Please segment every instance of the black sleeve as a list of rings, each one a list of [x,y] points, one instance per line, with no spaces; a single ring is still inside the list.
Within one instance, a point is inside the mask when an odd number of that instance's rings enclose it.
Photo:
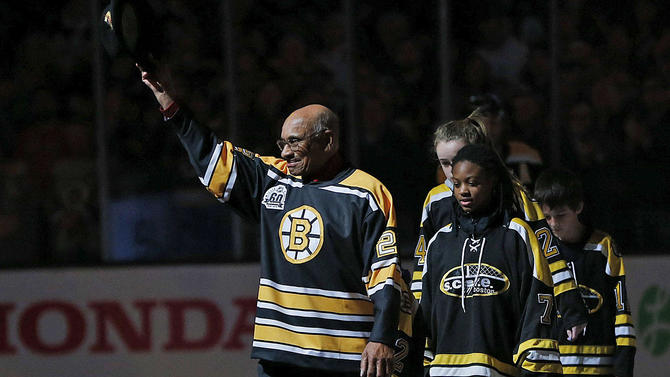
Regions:
[[[551,278],[553,285],[553,293],[556,307],[558,311],[563,319],[563,332],[577,325],[587,323],[588,312],[571,270],[568,266],[566,261],[561,253],[557,240],[552,234],[545,220],[541,220],[529,223],[534,231],[539,243],[541,251],[541,257],[545,258],[551,272]]]

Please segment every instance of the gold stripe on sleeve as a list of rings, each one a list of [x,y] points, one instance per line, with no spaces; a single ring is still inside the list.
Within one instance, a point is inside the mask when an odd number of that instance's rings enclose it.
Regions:
[[[222,197],[225,191],[233,166],[234,161],[233,154],[233,145],[229,142],[225,141],[218,160],[207,189],[218,198]]]
[[[372,272],[370,280],[366,287],[369,289],[377,285],[385,283],[390,277],[394,281],[398,281],[402,280],[396,264],[395,263],[390,265]]]
[[[618,337],[617,336],[616,341],[617,346],[623,346],[636,347],[636,338],[632,337]]]
[[[560,345],[559,348],[561,354],[581,354],[604,355],[609,355],[613,354],[615,350],[615,346],[604,346],[582,345]]]
[[[292,345],[304,348],[337,352],[360,353],[363,351],[367,342],[367,338],[340,337],[336,336],[315,334],[303,334],[276,327],[263,325],[256,325],[254,332],[254,339],[258,340]]]
[[[283,292],[271,287],[261,285],[259,287],[258,300],[263,301],[271,302],[286,308],[308,310],[312,310],[340,314],[363,315],[373,315],[373,306],[372,302],[368,301],[353,299],[327,297],[296,293]]]
[[[617,314],[615,318],[615,325],[631,324],[633,323],[632,318],[632,316],[628,314]]]
[[[568,375],[613,375],[613,367],[598,367],[576,366],[562,366],[563,374]]]
[[[505,374],[512,375],[517,375],[518,371],[516,367],[510,364],[501,361],[489,355],[481,353],[472,353],[468,354],[438,354],[431,363],[431,365],[441,365],[462,366],[476,364],[482,364],[490,366]]]

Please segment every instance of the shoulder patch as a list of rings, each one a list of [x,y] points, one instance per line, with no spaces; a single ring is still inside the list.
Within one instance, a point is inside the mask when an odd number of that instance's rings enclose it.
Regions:
[[[287,194],[287,190],[286,186],[282,185],[277,185],[272,187],[266,191],[263,197],[262,203],[267,209],[282,210],[284,209],[284,205],[286,198]]]
[[[255,156],[256,155],[252,152],[246,149],[239,147],[235,146],[234,149],[236,151],[240,153],[249,158],[252,158],[252,160]]]

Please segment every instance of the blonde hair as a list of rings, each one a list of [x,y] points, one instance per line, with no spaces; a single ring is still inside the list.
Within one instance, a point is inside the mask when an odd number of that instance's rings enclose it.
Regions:
[[[439,142],[447,142],[455,140],[462,140],[468,144],[485,144],[493,148],[492,142],[488,134],[488,131],[485,125],[486,118],[476,110],[464,119],[449,121],[438,126],[433,136],[433,147],[436,147]]]
[[[489,147],[494,151],[502,165],[506,166],[505,162],[489,136],[487,125],[489,118],[486,114],[485,110],[480,106],[464,119],[450,121],[439,126],[434,133],[433,144],[433,149],[441,142],[447,142],[455,140],[461,140],[468,144],[483,144]],[[517,188],[515,195],[518,202],[522,202],[521,192],[525,193],[529,198],[531,196],[519,179],[508,169],[505,169],[509,178]]]

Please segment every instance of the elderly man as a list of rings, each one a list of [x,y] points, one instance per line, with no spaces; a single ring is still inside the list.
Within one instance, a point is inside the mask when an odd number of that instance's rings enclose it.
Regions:
[[[252,358],[259,358],[259,376],[388,376],[402,368],[402,360],[394,360],[394,346],[402,346],[397,337],[398,328],[411,334],[411,303],[407,303],[407,287],[402,278],[396,247],[395,227],[396,221],[392,198],[387,189],[371,175],[347,165],[339,153],[339,128],[337,115],[322,105],[310,105],[296,110],[285,119],[278,144],[282,158],[260,156],[219,139],[209,130],[198,124],[187,109],[180,107],[158,81],[140,68],[143,82],[153,91],[167,122],[173,125],[201,181],[213,195],[243,216],[260,223],[261,273],[252,354]]]

